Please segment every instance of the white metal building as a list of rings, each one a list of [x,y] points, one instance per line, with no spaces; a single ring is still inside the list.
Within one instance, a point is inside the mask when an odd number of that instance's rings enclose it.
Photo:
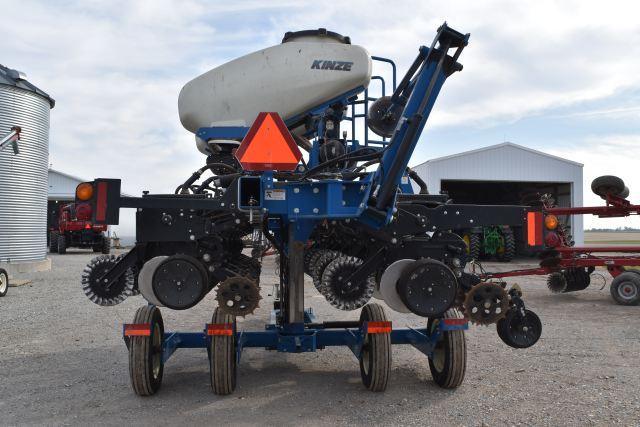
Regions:
[[[536,193],[553,193],[559,206],[583,206],[583,165],[579,163],[508,142],[430,160],[412,168],[418,173],[427,184],[430,193],[437,194],[446,190],[454,201],[460,203],[497,204],[530,204]],[[584,243],[583,216],[572,216],[571,221],[571,231],[577,246]]]

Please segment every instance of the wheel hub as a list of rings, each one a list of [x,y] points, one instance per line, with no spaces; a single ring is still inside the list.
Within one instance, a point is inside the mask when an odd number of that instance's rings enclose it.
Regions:
[[[638,290],[634,284],[630,283],[624,283],[617,289],[619,289],[619,293],[622,298],[629,299],[633,299],[637,296],[638,292]]]

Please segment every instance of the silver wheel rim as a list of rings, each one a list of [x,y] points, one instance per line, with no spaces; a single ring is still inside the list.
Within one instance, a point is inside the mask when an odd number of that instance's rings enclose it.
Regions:
[[[620,297],[626,300],[632,300],[636,298],[638,294],[638,289],[633,282],[623,282],[618,288],[617,290]]]
[[[3,293],[7,290],[8,284],[8,279],[7,274],[3,272],[4,273],[0,273],[0,294]]]

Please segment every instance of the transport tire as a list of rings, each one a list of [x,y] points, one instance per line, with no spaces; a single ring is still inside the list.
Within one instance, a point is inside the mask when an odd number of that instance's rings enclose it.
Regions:
[[[370,334],[364,331],[363,343],[359,359],[360,371],[363,385],[370,390],[376,392],[381,392],[385,390],[387,386],[391,368],[391,362],[392,358],[390,333],[382,333]],[[382,305],[371,303],[364,306],[361,312],[360,319],[361,323],[367,321],[375,322],[388,321]]]
[[[7,294],[9,285],[9,279],[7,271],[3,269],[0,269],[0,297],[4,297]]]
[[[591,188],[593,192],[603,198],[605,198],[609,194],[616,196],[620,195],[624,191],[625,187],[624,181],[618,177],[609,175],[605,175],[596,178],[592,181]]]
[[[50,233],[49,246],[49,252],[52,253],[57,253],[58,251],[58,232],[53,231]]]
[[[66,237],[64,234],[60,234],[57,238],[57,252],[60,254],[65,254],[66,252],[67,246]]]
[[[216,308],[213,315],[212,324],[229,323],[233,324],[233,333],[230,335],[215,335],[211,336],[209,352],[211,388],[214,394],[221,395],[229,395],[235,390],[237,377],[236,321],[234,316],[224,313]]]
[[[516,244],[514,235],[513,230],[509,227],[505,227],[501,230],[502,232],[502,236],[504,240],[504,246],[502,251],[497,253],[497,257],[499,261],[504,262],[509,262],[515,257],[516,253]]]
[[[610,291],[613,298],[618,304],[630,306],[640,304],[640,275],[634,271],[626,271],[614,278],[610,286]]]
[[[140,396],[149,396],[155,394],[161,387],[163,375],[163,355],[164,327],[162,317],[159,309],[154,306],[149,305],[138,308],[135,314],[133,324],[143,324],[148,323],[151,327],[151,332],[150,336],[135,336],[129,337],[129,369],[131,384],[135,393]]]
[[[101,250],[102,254],[109,254],[110,252],[111,247],[110,242],[110,238],[106,236],[103,236],[102,239]]]
[[[466,368],[467,352],[465,335],[464,330],[456,330],[454,331],[444,331],[435,346],[432,357],[429,358],[429,367],[433,378],[437,385],[443,388],[451,389],[456,388],[461,385],[464,379]],[[457,309],[453,308],[446,311],[443,318],[461,318],[463,317]],[[427,328],[429,334],[433,334],[435,330],[436,324],[440,319],[429,318]]]

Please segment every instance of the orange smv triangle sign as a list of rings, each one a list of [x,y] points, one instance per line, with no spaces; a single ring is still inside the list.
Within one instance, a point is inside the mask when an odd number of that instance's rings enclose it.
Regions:
[[[235,155],[245,171],[262,171],[275,170],[286,171],[293,170],[297,167],[302,155],[281,117],[276,112],[261,112],[256,119],[237,150]]]

